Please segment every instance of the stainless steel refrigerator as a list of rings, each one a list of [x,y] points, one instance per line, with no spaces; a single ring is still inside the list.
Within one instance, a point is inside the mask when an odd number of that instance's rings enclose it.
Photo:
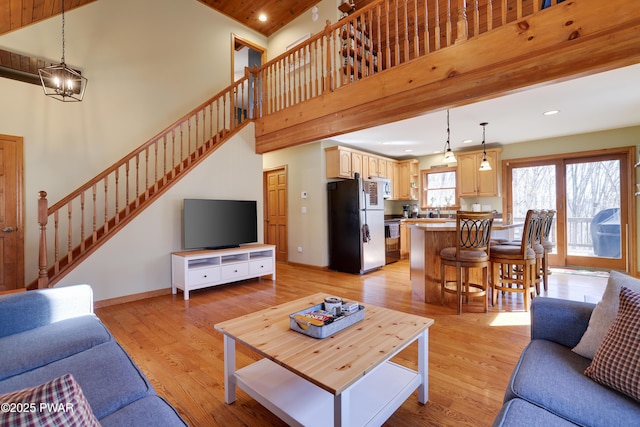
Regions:
[[[382,185],[379,181],[370,179],[363,179],[356,175],[355,179],[331,182],[327,184],[328,196],[329,269],[356,274],[362,274],[382,267],[385,263],[384,203],[384,190]]]

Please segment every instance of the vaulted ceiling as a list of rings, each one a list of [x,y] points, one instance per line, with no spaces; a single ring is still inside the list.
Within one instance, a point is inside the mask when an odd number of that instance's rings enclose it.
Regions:
[[[8,33],[60,14],[62,9],[62,0],[0,0],[0,35]],[[65,10],[71,10],[90,3],[97,0],[67,0],[65,3]]]
[[[264,0],[260,1],[240,0],[197,0],[202,4],[206,5],[252,29],[266,36],[271,35],[316,4],[320,0]],[[60,15],[62,8],[62,0],[0,0],[0,36],[44,20]],[[20,80],[38,83],[37,69],[46,65],[42,58],[36,58],[0,49],[0,77],[18,78]],[[69,11],[97,0],[66,0],[64,4],[65,11]],[[261,22],[258,18],[262,13],[267,16],[267,22]],[[374,0],[359,0],[363,2],[369,2]]]
[[[199,2],[208,6],[252,29],[268,37],[318,3],[321,0],[264,0],[260,1],[250,0],[198,0]],[[0,0],[0,35],[7,33],[60,14],[62,7],[62,0]],[[96,1],[97,0],[65,0],[65,10],[68,11]],[[258,18],[263,13],[267,18],[267,22],[261,22]],[[373,0],[361,0],[357,3],[368,3]]]
[[[251,0],[198,0],[199,2],[207,5],[223,14],[228,16],[246,26],[266,36],[270,36],[312,7],[317,4],[320,0],[263,0],[259,1]],[[263,13],[267,19],[265,22],[260,22],[259,17]]]

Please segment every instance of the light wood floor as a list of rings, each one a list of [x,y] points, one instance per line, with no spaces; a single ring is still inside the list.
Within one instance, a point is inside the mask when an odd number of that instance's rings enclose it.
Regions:
[[[504,297],[488,314],[483,313],[480,300],[465,306],[461,316],[456,315],[454,301],[444,306],[422,303],[411,296],[408,261],[401,261],[369,274],[361,276],[332,272],[326,272],[283,264],[277,264],[277,280],[254,280],[192,292],[190,301],[184,302],[182,293],[100,308],[95,311],[136,363],[141,367],[160,395],[166,398],[191,426],[279,426],[285,424],[240,390],[236,402],[228,406],[224,401],[222,335],[212,327],[216,323],[277,304],[319,292],[433,318],[436,324],[430,329],[429,354],[429,403],[420,406],[415,392],[385,424],[391,426],[490,426],[501,406],[505,387],[520,353],[529,340],[529,314],[523,311],[521,295]],[[548,296],[570,299],[583,300],[585,295],[601,297],[607,278],[565,274],[552,274]],[[416,368],[417,349],[415,343],[394,359],[405,366]],[[260,357],[237,345],[241,351],[237,359],[238,367],[245,366]]]

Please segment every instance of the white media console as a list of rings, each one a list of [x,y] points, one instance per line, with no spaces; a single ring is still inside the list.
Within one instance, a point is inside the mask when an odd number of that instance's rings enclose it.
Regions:
[[[172,293],[176,294],[178,289],[183,290],[185,300],[189,300],[189,291],[238,281],[270,275],[272,280],[276,279],[275,256],[275,245],[259,244],[253,244],[236,248],[213,250],[204,250],[175,252],[171,254],[172,262]]]

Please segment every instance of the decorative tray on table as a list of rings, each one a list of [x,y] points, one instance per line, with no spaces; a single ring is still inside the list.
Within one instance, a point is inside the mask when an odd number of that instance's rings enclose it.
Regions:
[[[296,331],[314,338],[325,338],[343,330],[364,319],[365,313],[365,307],[361,305],[356,305],[351,313],[341,313],[336,315],[324,310],[325,305],[321,303],[290,314],[290,329]]]

